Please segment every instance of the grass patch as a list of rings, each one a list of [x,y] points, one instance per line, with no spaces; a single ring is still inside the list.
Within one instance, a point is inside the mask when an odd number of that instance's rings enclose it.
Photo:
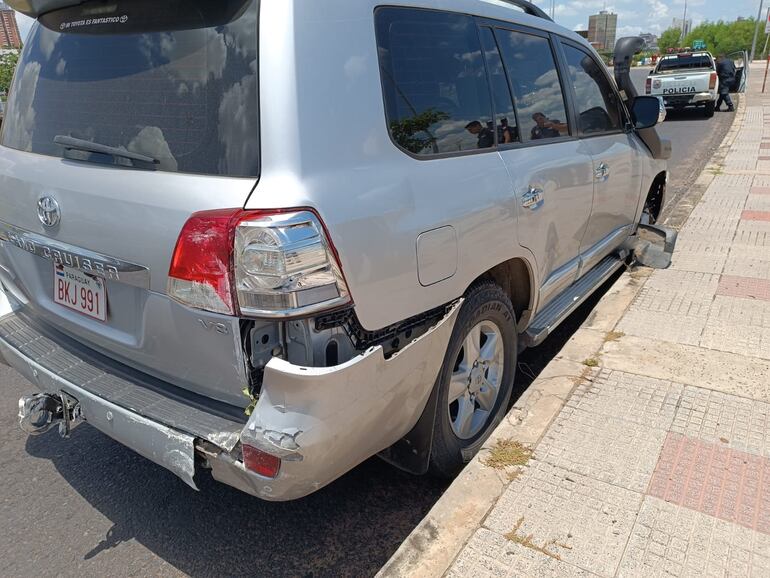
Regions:
[[[508,467],[519,466],[523,466],[527,464],[533,455],[533,451],[520,443],[511,439],[505,440],[498,440],[490,450],[490,455],[482,462],[486,465],[495,469],[504,469]]]
[[[554,546],[570,550],[572,547],[559,542],[555,538],[541,545],[536,544],[533,540],[533,534],[525,535],[518,533],[524,521],[524,517],[520,517],[513,530],[505,535],[505,538],[512,542],[519,544],[525,547],[560,561],[561,559],[559,554],[549,549]]]
[[[597,359],[593,358],[589,358],[585,360],[584,360],[583,364],[588,367],[591,368],[597,367],[599,366],[599,362]]]
[[[510,483],[514,482],[519,479],[523,472],[522,469],[518,468],[516,469],[511,471],[507,474],[507,478]]]
[[[619,340],[626,335],[622,332],[611,331],[606,334],[605,338],[605,342],[615,342]]]
[[[705,170],[714,176],[719,176],[723,174],[724,174],[723,167],[721,166],[717,166],[713,167],[710,167]]]

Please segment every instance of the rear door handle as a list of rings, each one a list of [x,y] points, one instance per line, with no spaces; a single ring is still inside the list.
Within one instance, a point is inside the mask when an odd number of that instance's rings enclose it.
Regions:
[[[602,182],[606,181],[610,175],[610,168],[606,163],[602,163],[595,168],[595,179]]]
[[[522,207],[532,210],[538,210],[544,203],[544,191],[541,187],[530,186],[527,192],[523,194],[521,199]]]

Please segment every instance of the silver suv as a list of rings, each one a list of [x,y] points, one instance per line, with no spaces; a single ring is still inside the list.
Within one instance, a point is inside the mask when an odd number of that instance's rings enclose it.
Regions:
[[[194,488],[202,472],[265,500],[293,500],[319,489],[374,454],[408,471],[452,476],[474,455],[509,406],[519,351],[542,340],[643,243],[643,254],[661,256],[656,244],[640,240],[638,223],[653,224],[664,202],[667,146],[655,135],[658,99],[637,96],[628,80],[628,61],[641,45],[628,38],[618,44],[618,88],[592,47],[527,2],[491,0],[333,0],[16,0],[9,3],[37,19],[24,49],[9,99],[0,148],[0,352],[42,392],[19,400],[20,424],[31,435],[56,427],[64,437],[82,420],[171,471]]]

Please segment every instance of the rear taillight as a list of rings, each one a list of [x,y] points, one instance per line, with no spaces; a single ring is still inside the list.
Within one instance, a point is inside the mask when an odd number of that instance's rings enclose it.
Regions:
[[[652,88],[652,78],[650,77],[649,76],[646,80],[646,94],[651,94]]]
[[[196,213],[186,223],[180,235],[169,272],[168,295],[188,306],[224,314],[260,317],[288,317],[307,314],[350,303],[349,292],[334,249],[318,216],[310,210],[274,211],[226,210]]]
[[[245,467],[249,470],[256,473],[261,476],[272,479],[276,478],[280,470],[281,462],[280,458],[269,454],[251,446],[244,444],[242,446],[243,462]]]
[[[218,313],[233,315],[237,312],[234,307],[231,268],[231,258],[233,243],[233,227],[242,211],[238,209],[230,209],[201,212],[193,214],[185,224],[179,236],[170,267],[167,291],[169,296],[188,306]]]
[[[718,76],[716,72],[712,72],[710,76],[709,89],[710,90],[711,90],[715,89],[717,81]]]

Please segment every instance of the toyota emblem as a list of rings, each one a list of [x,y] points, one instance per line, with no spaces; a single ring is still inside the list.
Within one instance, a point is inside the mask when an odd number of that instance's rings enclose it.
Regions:
[[[60,207],[57,201],[53,198],[49,196],[43,196],[38,201],[38,217],[42,224],[47,227],[54,227],[59,224],[61,217]]]

